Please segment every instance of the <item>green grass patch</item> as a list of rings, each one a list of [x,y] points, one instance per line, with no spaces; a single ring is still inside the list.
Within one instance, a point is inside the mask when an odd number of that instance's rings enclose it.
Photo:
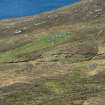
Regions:
[[[62,94],[64,91],[63,87],[61,86],[60,82],[58,82],[54,81],[56,82],[52,81],[50,82],[45,83],[45,84],[48,89],[49,90],[54,93],[57,94]]]
[[[0,53],[0,62],[15,62],[19,57],[20,56],[26,54],[24,55],[29,54],[33,52],[38,51],[39,51],[43,49],[53,47],[59,44],[63,43],[68,40],[70,39],[71,35],[71,33],[69,32],[60,32],[62,33],[58,33],[54,34],[44,37],[41,38],[36,41],[36,40],[28,44],[18,48],[16,48],[13,50],[8,51],[6,52]]]

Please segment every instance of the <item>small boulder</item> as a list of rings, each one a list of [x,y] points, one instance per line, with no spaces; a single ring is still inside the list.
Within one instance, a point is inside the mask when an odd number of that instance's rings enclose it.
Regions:
[[[18,34],[19,34],[23,32],[22,30],[17,30],[13,33]]]

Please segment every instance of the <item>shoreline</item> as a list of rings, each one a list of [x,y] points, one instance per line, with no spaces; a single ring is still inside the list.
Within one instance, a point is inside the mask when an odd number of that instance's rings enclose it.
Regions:
[[[14,17],[2,18],[0,18],[0,22],[3,21],[8,21],[17,20],[20,19],[18,20],[23,19],[29,18],[36,17],[38,16],[39,17],[41,15],[49,14],[63,9],[69,7],[78,3],[80,3],[80,1],[76,1],[78,2],[74,2],[60,7],[51,9],[52,10],[48,10],[41,12],[31,15],[18,16]]]

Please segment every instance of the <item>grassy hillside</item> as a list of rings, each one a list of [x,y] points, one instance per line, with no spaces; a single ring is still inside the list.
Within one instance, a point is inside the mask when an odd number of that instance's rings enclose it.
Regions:
[[[29,17],[25,17],[8,20],[4,20],[0,21],[0,105],[104,105],[105,103],[105,38],[104,34],[105,34],[105,0],[81,0],[81,2],[52,11],[35,16]]]

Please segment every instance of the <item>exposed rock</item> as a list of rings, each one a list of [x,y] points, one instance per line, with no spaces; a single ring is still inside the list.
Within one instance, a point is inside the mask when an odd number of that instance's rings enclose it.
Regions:
[[[98,95],[100,96],[92,97],[91,98],[86,100],[83,104],[84,105],[105,105],[105,95]]]
[[[22,30],[17,30],[13,33],[18,34],[19,34],[23,32]]]
[[[104,16],[105,14],[105,0],[81,0],[81,13],[86,21],[86,19],[92,19]]]

